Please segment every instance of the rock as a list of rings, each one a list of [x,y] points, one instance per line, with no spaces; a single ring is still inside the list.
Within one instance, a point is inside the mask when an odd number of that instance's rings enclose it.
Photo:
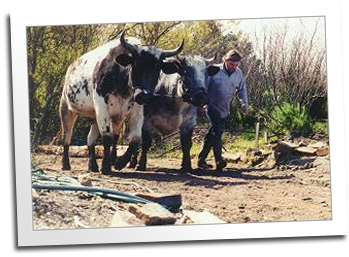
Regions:
[[[272,143],[274,144],[269,144],[265,146],[269,148],[267,149],[275,150],[278,144],[276,143]]]
[[[311,147],[299,147],[295,149],[297,152],[302,154],[305,155],[309,156],[309,155],[311,156],[316,154],[316,149]]]
[[[281,157],[290,154],[292,154],[294,151],[298,146],[296,144],[285,141],[280,141],[277,145],[274,150],[275,152],[275,159],[277,160]]]
[[[263,153],[257,148],[250,148],[248,149],[247,149],[246,153],[247,155],[252,157],[257,156],[259,156]]]
[[[264,157],[262,156],[254,156],[252,160],[252,166],[255,166],[263,162],[264,161]]]
[[[298,131],[292,131],[290,134],[289,139],[291,140],[295,140],[293,139],[297,138],[301,137],[302,134]]]
[[[247,204],[240,204],[238,207],[238,209],[245,209],[246,205]]]
[[[246,153],[241,153],[240,158],[241,162],[246,163],[248,162],[248,155],[247,157]]]
[[[112,222],[111,221],[110,227],[118,227],[137,226],[145,226],[145,223],[141,220],[131,213],[127,211],[123,211],[117,210],[114,214]]]
[[[37,198],[38,196],[38,194],[35,189],[32,188],[32,196],[33,198]]]
[[[210,224],[227,223],[216,216],[206,211],[200,212],[193,211],[189,210],[183,210],[183,214],[187,216],[196,224]]]
[[[137,193],[134,195],[163,205],[167,206],[171,208],[171,211],[175,212],[178,211],[182,204],[182,199],[181,194],[173,194],[155,193]]]
[[[325,132],[319,132],[321,131],[317,132],[314,136],[313,134],[312,139],[317,140],[321,140],[327,137],[324,133]]]
[[[247,216],[243,217],[243,222],[248,223],[246,222],[251,222],[251,218]]]
[[[301,199],[304,201],[310,201],[314,200],[310,197],[306,197]]]
[[[243,153],[237,153],[233,154],[225,154],[224,157],[228,162],[237,163],[239,161],[242,154]]]
[[[320,148],[316,150],[316,155],[319,156],[323,157],[328,155],[329,153],[329,147],[327,146]]]
[[[307,170],[305,169],[310,169],[314,167],[313,163],[309,162],[308,162],[304,164],[302,168],[302,169]]]
[[[266,168],[270,168],[271,169],[275,168],[276,164],[276,160],[272,158],[268,158],[265,164]]]
[[[70,146],[69,149],[69,156],[72,157],[88,157],[88,150],[87,146]],[[48,154],[52,154],[61,155],[63,151],[63,147],[62,146],[48,145],[41,145],[39,146],[38,147],[38,151],[41,152]],[[96,147],[95,145],[95,150],[96,158],[102,158],[104,153],[103,149],[104,149],[102,145],[97,145]],[[118,146],[117,148],[118,154],[123,154],[128,147],[129,146]]]
[[[265,157],[270,156],[268,155],[272,154],[273,151],[271,150],[261,150],[261,155]]]
[[[89,227],[85,225],[80,221],[79,216],[75,215],[73,218],[74,222],[77,227],[86,228],[87,228]]]
[[[298,145],[299,147],[306,146],[308,145],[306,141],[304,139],[302,140],[298,143]]]
[[[274,160],[277,164],[278,162],[278,161],[281,155],[282,156],[283,154],[275,150],[268,156],[269,157],[266,159],[270,160]]]
[[[93,186],[92,184],[92,180],[89,178],[90,174],[84,174],[86,175],[82,175],[78,176],[78,180],[81,185],[86,186],[92,187]]]
[[[161,225],[174,224],[176,221],[176,217],[169,211],[160,205],[156,203],[150,203],[144,205],[140,207],[136,205],[130,205],[129,207],[129,211],[135,215],[139,219],[143,220],[146,225]]]
[[[309,145],[309,147],[316,148],[323,148],[327,146],[327,144],[321,141],[319,141],[315,143]]]

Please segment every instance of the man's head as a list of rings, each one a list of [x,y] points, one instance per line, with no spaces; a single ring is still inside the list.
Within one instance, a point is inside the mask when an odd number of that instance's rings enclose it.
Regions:
[[[240,64],[242,57],[238,51],[234,49],[235,50],[230,50],[223,58],[224,64],[226,69],[230,72],[234,72]]]

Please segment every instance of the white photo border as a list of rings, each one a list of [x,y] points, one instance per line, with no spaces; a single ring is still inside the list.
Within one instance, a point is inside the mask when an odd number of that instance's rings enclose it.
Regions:
[[[266,3],[227,4],[227,3],[204,5],[175,5],[171,7],[167,6],[152,6],[126,7],[114,9],[93,9],[54,11],[11,12],[11,28],[14,122],[16,181],[18,246],[97,244],[143,242],[156,242],[198,240],[211,240],[249,238],[266,238],[342,235],[348,234],[347,218],[345,150],[344,99],[342,64],[340,5],[339,1],[312,1],[314,2]],[[30,26],[123,23],[169,21],[243,19],[296,17],[309,17],[320,16],[325,16],[327,57],[329,123],[330,141],[331,190],[332,204],[332,220],[319,221],[269,222],[234,224],[165,226],[114,228],[55,230],[33,231],[31,187],[31,168],[28,85],[26,27]]]

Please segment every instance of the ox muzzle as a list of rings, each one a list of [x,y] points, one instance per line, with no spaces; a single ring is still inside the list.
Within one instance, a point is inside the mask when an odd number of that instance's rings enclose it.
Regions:
[[[192,104],[197,107],[200,107],[209,104],[209,98],[205,90],[203,88],[202,90],[198,90],[194,93],[187,92],[187,93],[183,95],[183,100]]]
[[[134,100],[137,104],[142,105],[150,103],[154,96],[153,94],[143,89],[144,90],[137,88],[134,93]]]

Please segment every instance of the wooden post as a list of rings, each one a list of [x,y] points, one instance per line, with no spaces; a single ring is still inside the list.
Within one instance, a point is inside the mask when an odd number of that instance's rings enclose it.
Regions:
[[[259,148],[259,136],[260,124],[258,121],[256,124],[256,129],[255,142],[255,146],[258,150]]]
[[[267,144],[268,142],[268,134],[266,130],[264,133],[264,143]]]

